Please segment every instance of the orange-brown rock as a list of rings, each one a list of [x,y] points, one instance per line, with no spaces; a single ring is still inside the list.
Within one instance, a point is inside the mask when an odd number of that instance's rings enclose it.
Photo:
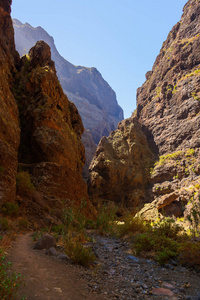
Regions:
[[[92,209],[87,197],[87,187],[82,178],[82,170],[85,159],[85,153],[81,138],[84,129],[77,109],[74,104],[69,101],[62,89],[57,77],[49,46],[41,40],[30,50],[29,55],[25,56],[20,60],[19,56],[15,49],[14,40],[14,33],[10,13],[11,1],[0,0],[0,206],[3,202],[17,202],[20,206],[21,213],[40,222],[41,218],[46,225],[59,220],[66,205],[79,205],[83,199],[88,205],[85,212],[90,213]],[[35,187],[35,191],[30,181],[29,174],[25,172],[17,173],[18,164],[21,169],[28,170]],[[18,191],[24,191],[23,195],[16,195],[16,173],[17,175]],[[19,176],[25,176],[21,182]]]
[[[50,207],[58,208],[62,208],[64,203],[70,205],[70,203],[79,204],[82,199],[88,200],[86,185],[83,180],[82,175],[82,170],[85,159],[85,154],[83,145],[81,141],[81,135],[84,130],[80,116],[74,104],[70,102],[64,93],[56,75],[55,66],[51,59],[50,47],[44,41],[39,41],[34,47],[30,49],[29,55],[23,56],[21,60],[21,65],[18,76],[16,80],[16,93],[20,113],[21,129],[21,137],[19,155],[19,163],[28,164],[36,190],[42,193]]]
[[[1,0],[0,3],[0,203],[7,201],[13,201],[15,198],[16,185],[15,184],[15,179],[18,161],[17,160],[17,154],[20,137],[20,130],[18,120],[18,110],[17,105],[13,96],[11,88],[14,80],[14,75],[16,71],[15,67],[18,60],[19,59],[18,54],[15,50],[14,41],[14,33],[10,16],[10,10],[11,0]]]
[[[127,119],[119,123],[118,129],[112,132],[111,133],[108,138],[102,138],[99,144],[94,158],[90,166],[90,172],[89,191],[92,202],[96,204],[100,202],[106,203],[106,202],[111,201],[117,204],[121,207],[133,210],[136,208],[149,201],[147,194],[145,189],[149,182],[149,171],[152,161],[152,154],[148,147],[146,139],[137,120],[133,118],[134,119]]]
[[[22,24],[18,19],[13,19],[13,23],[15,34],[15,38],[16,48],[19,52],[20,56],[27,54],[30,49],[40,40],[44,40],[49,45],[51,49],[52,58],[55,63],[58,77],[65,93],[70,101],[72,101],[76,106],[81,116],[84,127],[86,131],[82,137],[82,141],[85,147],[86,157],[86,162],[84,166],[83,173],[84,177],[88,179],[88,167],[93,157],[98,144],[102,136],[108,136],[111,131],[116,129],[118,124],[123,118],[123,112],[117,103],[115,92],[111,88],[107,82],[103,78],[99,71],[95,68],[89,68],[81,66],[75,66],[61,56],[57,50],[52,37],[41,27],[32,27],[29,23]]]

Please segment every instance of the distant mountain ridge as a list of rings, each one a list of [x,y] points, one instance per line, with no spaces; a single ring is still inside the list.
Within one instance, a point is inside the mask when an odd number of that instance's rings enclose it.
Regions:
[[[74,65],[69,62],[60,55],[57,50],[52,37],[41,27],[32,27],[29,23],[22,24],[18,19],[13,19],[13,23],[15,34],[15,40],[16,48],[20,55],[21,56],[27,53],[35,44],[39,39],[45,41],[51,48],[52,59],[55,63],[58,77],[62,86],[70,101],[74,103],[78,109],[82,119],[86,131],[84,134],[84,143],[87,142],[86,151],[86,168],[89,164],[95,149],[102,136],[108,136],[111,131],[117,128],[118,123],[124,118],[123,111],[117,102],[115,93],[109,85],[103,78],[100,73],[96,68],[90,68]],[[89,144],[91,149],[87,152],[88,144],[88,139],[90,140]],[[92,134],[93,142],[91,139],[91,133]]]

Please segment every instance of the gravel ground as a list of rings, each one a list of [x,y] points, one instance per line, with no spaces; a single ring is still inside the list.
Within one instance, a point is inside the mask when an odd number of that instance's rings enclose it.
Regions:
[[[163,267],[152,261],[142,258],[135,257],[131,253],[129,244],[116,238],[105,237],[97,235],[93,233],[90,236],[93,242],[90,243],[97,257],[92,269],[85,269],[77,266],[73,266],[80,269],[80,277],[87,279],[88,283],[88,291],[100,294],[103,294],[109,298],[114,299],[180,299],[195,300],[200,299],[200,273],[189,270],[173,261]]]

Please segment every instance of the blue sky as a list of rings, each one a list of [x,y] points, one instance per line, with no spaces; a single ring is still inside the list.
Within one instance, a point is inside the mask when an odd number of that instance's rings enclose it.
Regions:
[[[63,57],[75,65],[80,65],[90,67],[96,67],[101,73],[104,78],[114,90],[116,92],[119,105],[124,109],[125,118],[130,117],[136,106],[136,90],[144,83],[146,72],[152,69],[153,64],[167,35],[171,29],[180,19],[183,7],[187,1],[183,0],[116,0],[36,0],[32,1],[22,0],[13,0],[12,9],[12,17],[19,19],[22,23],[29,22],[33,27],[41,26],[53,37],[58,50]]]

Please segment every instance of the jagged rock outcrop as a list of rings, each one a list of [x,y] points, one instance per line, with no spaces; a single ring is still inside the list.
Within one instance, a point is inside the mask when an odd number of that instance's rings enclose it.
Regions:
[[[85,212],[92,214],[92,207],[88,200],[87,187],[82,177],[82,170],[85,159],[84,147],[81,141],[81,136],[84,130],[81,118],[75,105],[69,101],[60,84],[57,77],[54,63],[51,59],[50,47],[43,41],[38,42],[34,47],[30,49],[29,54],[20,58],[15,49],[14,38],[14,32],[10,15],[10,9],[11,1],[1,1],[0,6],[0,105],[0,202],[16,202],[20,207],[20,213],[34,219],[39,223],[43,220],[47,225],[59,220],[63,212],[63,208],[73,204],[79,206],[82,200],[86,205]],[[16,194],[16,176],[19,190],[23,191],[23,194]],[[35,187],[35,191],[30,180],[30,176]],[[1,205],[0,213],[3,213]],[[30,175],[23,170],[29,171]]]
[[[200,135],[200,26],[200,2],[195,0],[189,0],[185,6],[181,20],[172,29],[163,45],[151,71],[147,72],[145,84],[137,90],[137,112],[128,122],[133,124],[136,117],[143,132],[147,138],[148,145],[153,155],[159,161],[151,168],[151,177],[143,190],[145,190],[149,197],[147,202],[153,201],[144,207],[141,214],[147,218],[154,219],[160,214],[170,216],[174,215],[177,217],[183,216],[188,204],[188,201],[195,198],[199,187],[199,157]],[[99,181],[101,177],[101,173],[95,169],[95,160],[91,165],[91,176],[94,188],[90,190],[92,194],[92,198],[98,190]],[[102,159],[101,164],[101,169],[105,169],[104,175],[106,179],[102,188],[105,192],[110,186],[110,194],[115,195],[115,188],[111,186],[111,180],[108,175],[110,173],[106,169],[107,164],[106,160]],[[115,142],[115,134],[112,135],[112,146]],[[111,163],[115,161],[115,158],[110,156]],[[127,139],[123,134],[120,140]],[[120,196],[122,203],[124,196]],[[141,162],[137,165],[139,170]],[[126,167],[130,166],[129,160]],[[101,154],[103,158],[105,150]],[[122,171],[121,176],[124,176]]]
[[[146,202],[148,202],[148,196],[145,189],[149,182],[150,176],[150,167],[152,164],[153,157],[151,151],[149,150],[145,135],[143,133],[139,124],[136,119],[127,119],[119,123],[118,129],[110,133],[109,138],[103,137],[99,144],[94,158],[90,166],[90,172],[91,170],[89,185],[89,192],[91,195],[92,202],[96,204],[100,202],[106,203],[106,202],[110,201],[114,202],[123,208],[128,208],[133,211],[135,207],[140,207]]]
[[[68,97],[77,107],[82,119],[85,129],[91,132],[89,136],[87,132],[84,136],[83,142],[86,149],[86,165],[84,169],[85,170],[84,174],[87,175],[87,168],[95,152],[94,145],[98,144],[102,136],[108,136],[111,131],[117,128],[117,123],[123,119],[123,112],[121,108],[117,103],[115,92],[111,88],[101,75],[96,68],[88,68],[80,66],[75,66],[60,56],[55,46],[53,38],[41,27],[33,28],[29,23],[23,24],[14,18],[13,23],[15,31],[15,39],[16,47],[21,56],[29,51],[30,48],[39,40],[44,40],[51,48],[52,58],[55,63],[58,77],[63,88]],[[93,142],[91,144],[91,136],[92,135]]]
[[[18,110],[17,105],[13,96],[11,88],[14,80],[14,75],[16,71],[16,64],[19,58],[18,54],[15,49],[14,42],[14,33],[10,16],[10,10],[11,0],[1,0],[0,3],[0,203],[14,199],[16,190],[15,183],[15,179],[17,168],[17,153],[20,137],[20,131],[18,119]]]
[[[87,189],[82,177],[82,170],[85,160],[84,147],[80,138],[84,130],[80,116],[74,104],[68,101],[67,97],[64,93],[56,75],[55,67],[51,57],[50,47],[44,41],[38,41],[34,47],[30,49],[29,54],[22,57],[20,69],[15,84],[15,94],[18,100],[18,104],[20,113],[21,129],[21,138],[19,152],[19,163],[28,164],[36,190],[42,193],[48,201],[48,206],[59,207],[63,207],[63,201],[68,204],[72,201],[79,203],[83,198],[87,199]]]

